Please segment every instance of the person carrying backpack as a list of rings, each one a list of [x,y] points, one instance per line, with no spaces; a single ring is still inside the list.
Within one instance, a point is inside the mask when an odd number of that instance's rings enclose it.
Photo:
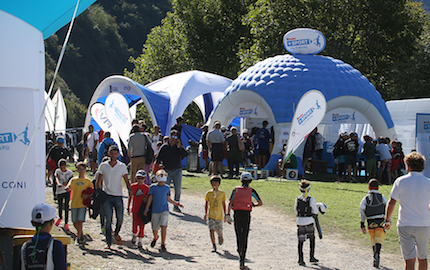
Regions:
[[[367,219],[369,235],[373,250],[374,257],[373,262],[373,266],[377,268],[379,267],[380,259],[380,252],[383,242],[385,238],[385,231],[384,227],[385,221],[385,211],[387,203],[387,200],[385,196],[379,193],[378,189],[379,187],[379,183],[377,179],[374,178],[368,181],[369,192],[362,200],[359,208],[360,212],[360,224],[363,234],[366,234],[365,220]]]
[[[104,134],[104,138],[102,142],[99,144],[98,155],[98,164],[101,164],[102,162],[103,157],[108,156],[108,150],[110,146],[114,145],[118,147],[118,146],[115,142],[110,136],[111,136],[111,133],[108,131],[107,130]]]

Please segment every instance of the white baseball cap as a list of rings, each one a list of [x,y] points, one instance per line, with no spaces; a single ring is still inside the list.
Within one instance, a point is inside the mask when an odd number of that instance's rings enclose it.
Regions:
[[[35,206],[32,211],[32,222],[40,224],[42,224],[55,218],[59,218],[57,217],[55,208],[51,205],[44,203],[42,203]]]

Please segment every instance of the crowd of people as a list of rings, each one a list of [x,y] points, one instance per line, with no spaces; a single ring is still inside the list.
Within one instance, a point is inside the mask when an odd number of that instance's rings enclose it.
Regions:
[[[405,156],[402,149],[402,143],[394,140],[392,141],[388,138],[381,137],[377,139],[373,139],[368,135],[363,135],[363,141],[359,139],[357,134],[353,132],[348,133],[344,132],[340,134],[333,148],[333,156],[337,165],[336,169],[338,176],[337,181],[347,180],[354,183],[360,175],[360,171],[363,169],[368,180],[375,177],[381,181],[390,184],[400,175],[404,174],[405,166],[403,160]]]
[[[132,215],[132,243],[141,249],[145,224],[151,221],[153,236],[150,246],[154,248],[161,236],[160,252],[165,252],[169,210],[168,203],[173,204],[173,211],[181,212],[182,167],[181,160],[188,155],[181,142],[182,117],[178,117],[177,123],[170,131],[169,136],[163,136],[158,126],[154,127],[154,133],[149,133],[143,121],[134,120],[127,148],[114,142],[109,132],[98,134],[91,125],[84,136],[82,158],[89,162],[78,161],[76,165],[78,176],[73,177],[73,172],[67,168],[67,159],[74,162],[74,156],[65,146],[66,140],[62,135],[55,138],[56,143],[47,152],[48,179],[51,179],[55,198],[58,202],[59,218],[55,221],[55,209],[48,205],[37,205],[32,214],[32,222],[37,229],[37,235],[22,248],[22,264],[36,264],[40,254],[34,254],[39,236],[42,240],[40,245],[44,247],[54,245],[52,257],[45,256],[44,268],[47,264],[63,267],[62,253],[59,249],[60,244],[49,235],[52,225],[59,226],[63,223],[64,230],[69,231],[69,207],[73,225],[76,230],[75,244],[81,246],[86,245],[83,229],[88,207],[92,218],[100,217],[101,231],[106,239],[106,249],[110,249],[114,241],[118,245],[123,244],[120,234],[124,216],[123,181],[128,193],[127,212]],[[373,251],[373,265],[379,267],[381,250],[386,230],[390,229],[391,219],[396,203],[400,204],[398,225],[400,245],[407,269],[412,269],[417,257],[420,269],[427,269],[427,247],[430,231],[429,209],[430,199],[430,180],[422,175],[426,158],[415,151],[405,157],[399,142],[385,138],[373,139],[366,134],[361,143],[356,133],[341,133],[332,152],[337,161],[338,181],[345,177],[354,182],[360,168],[364,166],[369,182],[369,191],[360,204],[360,221],[362,233],[369,233]],[[240,137],[236,128],[227,129],[218,121],[214,121],[212,130],[203,124],[200,143],[213,190],[206,192],[204,221],[208,224],[213,251],[217,251],[216,234],[220,246],[224,242],[222,227],[223,222],[234,223],[240,267],[244,269],[252,208],[263,204],[257,192],[249,186],[254,177],[248,172],[239,173],[239,165],[248,166],[254,162],[263,168],[268,157],[273,135],[267,129],[267,121],[249,135],[246,129]],[[310,239],[310,262],[319,262],[315,257],[315,227],[319,227],[317,215],[325,212],[326,206],[309,196],[310,182],[302,179],[299,186],[302,194],[296,198],[295,205],[298,241],[298,265],[305,265],[303,247],[305,240]],[[324,139],[316,128],[307,139],[303,160],[322,159],[322,144]],[[227,207],[225,192],[220,189],[223,171],[222,161],[225,157],[228,162],[228,178],[239,176],[243,186],[234,188]],[[382,179],[391,184],[395,179],[389,201],[377,191]],[[95,180],[91,181],[86,176],[87,167]],[[174,199],[171,198],[170,184],[174,188]],[[112,227],[114,212],[116,220],[114,230]],[[294,163],[295,158],[293,154],[288,161]],[[234,219],[229,215],[234,210]],[[130,163],[130,180],[129,175],[128,163]]]

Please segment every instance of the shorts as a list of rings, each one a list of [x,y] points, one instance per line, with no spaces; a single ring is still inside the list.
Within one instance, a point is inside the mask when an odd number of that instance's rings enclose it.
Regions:
[[[346,156],[345,155],[341,155],[337,157],[339,165],[340,164],[345,163],[346,159]]]
[[[346,166],[356,166],[356,156],[354,155],[355,156],[349,155],[345,155],[345,162]]]
[[[303,225],[297,225],[297,233],[299,242],[303,242],[307,239],[305,238],[315,238],[314,231],[315,231],[313,222],[312,224],[301,226]]]
[[[222,143],[213,143],[212,146],[211,157],[211,161],[222,161],[224,158],[224,148]]]
[[[85,221],[86,213],[86,207],[82,207],[80,208],[72,208],[71,210],[71,214],[72,222],[83,221]]]
[[[382,245],[384,241],[385,237],[385,232],[384,228],[379,227],[377,228],[370,228],[368,229],[371,243],[373,247],[376,243],[378,243]]]
[[[95,151],[89,153],[89,160],[93,162],[97,162],[98,160],[97,150],[93,150]]]
[[[391,162],[391,171],[397,171],[401,160],[399,159],[392,159]]]
[[[371,159],[367,159],[365,163],[366,172],[370,174],[375,174],[375,176],[377,172],[377,168],[376,159],[374,158],[369,158]]]
[[[392,170],[391,169],[391,159],[384,159],[386,160],[382,160],[380,164],[380,170],[383,171],[386,169],[388,171]]]
[[[422,226],[404,226],[396,228],[398,229],[399,240],[401,248],[402,253],[404,260],[414,259],[417,258],[422,260],[427,259],[428,243],[429,241],[430,227]]]
[[[209,154],[208,156],[209,152],[208,150],[202,150],[202,159],[206,160],[207,158],[208,160]]]
[[[168,224],[169,211],[165,211],[161,213],[152,213],[151,220],[152,229],[153,231],[157,231],[160,227],[161,226],[167,226]]]
[[[217,220],[210,218],[209,217],[207,223],[210,230],[212,230],[216,231],[218,235],[222,235],[222,225],[223,221],[221,220]]]

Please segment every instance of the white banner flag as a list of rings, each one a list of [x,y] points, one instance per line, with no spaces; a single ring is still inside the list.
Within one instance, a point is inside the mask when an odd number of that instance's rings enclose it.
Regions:
[[[105,103],[105,108],[107,116],[110,122],[118,133],[123,142],[127,147],[128,141],[131,128],[131,118],[129,109],[129,105],[125,97],[121,93],[113,92],[107,96]]]
[[[416,115],[416,149],[418,152],[426,157],[425,169],[423,173],[426,177],[430,177],[430,114],[418,113]]]
[[[310,90],[303,95],[300,100],[295,111],[291,124],[286,154],[284,158],[284,164],[291,153],[293,153],[307,137],[312,130],[321,122],[324,117],[326,113],[326,100],[324,96],[320,91],[316,90]]]
[[[111,133],[111,137],[115,142],[118,146],[121,154],[122,156],[122,150],[119,137],[117,132],[110,121],[109,120],[106,113],[105,107],[106,106],[100,103],[94,103],[91,107],[91,115],[96,122],[104,132],[108,131]]]

